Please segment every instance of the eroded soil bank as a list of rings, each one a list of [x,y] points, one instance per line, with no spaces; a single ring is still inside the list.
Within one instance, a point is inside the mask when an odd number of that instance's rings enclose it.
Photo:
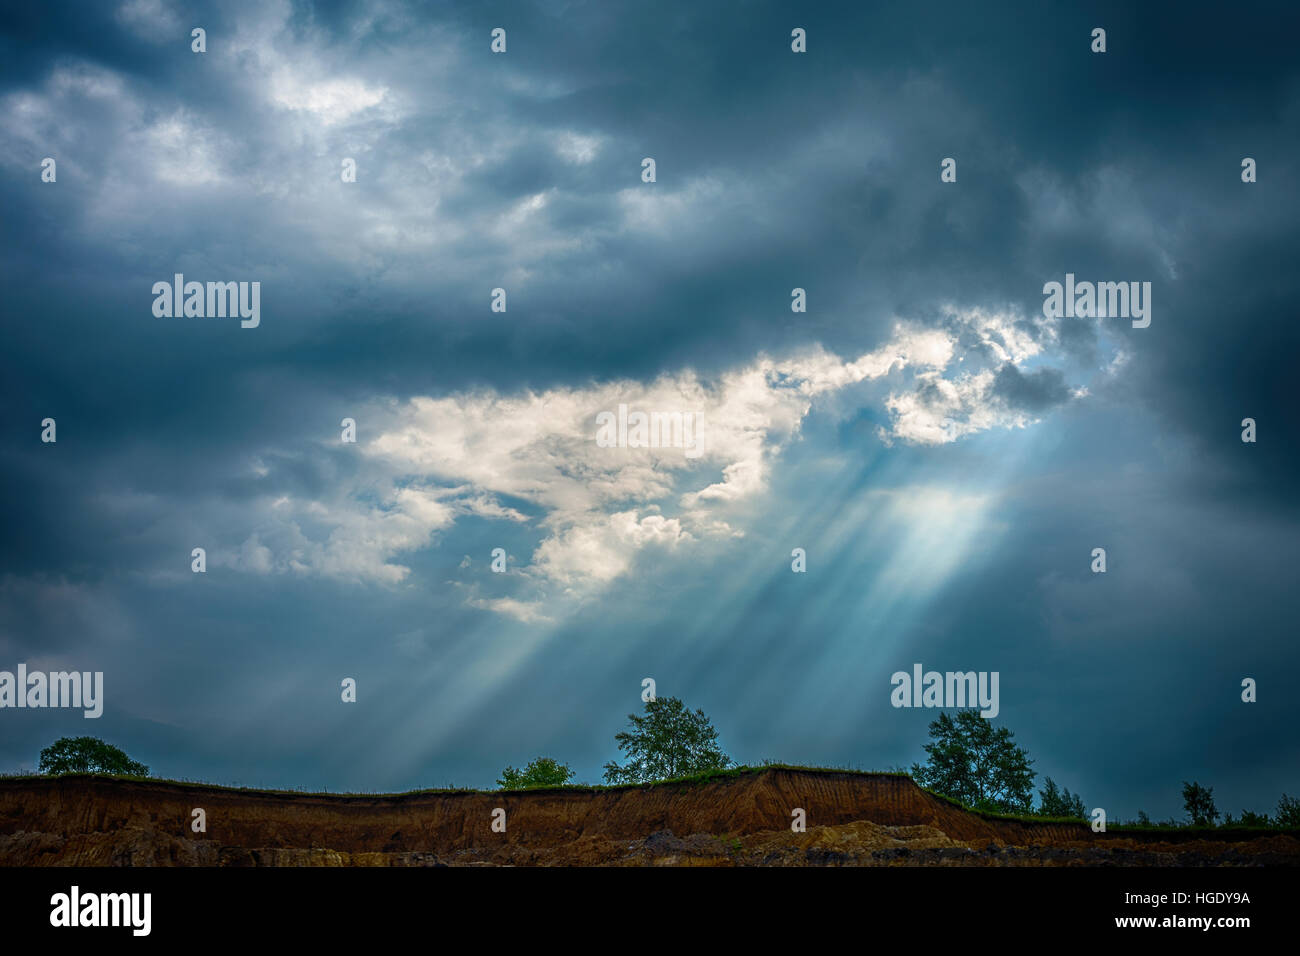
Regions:
[[[770,768],[708,782],[597,790],[568,789],[517,793],[423,793],[377,796],[283,793],[85,776],[0,779],[0,866],[643,865],[1300,865],[1300,840],[1293,834],[1217,831],[1206,837],[1187,832],[1094,834],[1086,824],[1026,823],[990,819],[956,808],[899,776]],[[806,812],[807,833],[791,833],[792,812],[798,807]],[[205,810],[207,833],[191,832],[192,810]],[[493,811],[505,809],[506,833],[492,831]]]

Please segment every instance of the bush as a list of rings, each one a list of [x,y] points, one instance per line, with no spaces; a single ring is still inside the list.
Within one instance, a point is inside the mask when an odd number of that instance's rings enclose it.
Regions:
[[[567,765],[563,765],[548,757],[537,757],[521,771],[509,765],[503,770],[501,779],[497,781],[499,788],[507,790],[528,789],[563,786],[575,774]]]

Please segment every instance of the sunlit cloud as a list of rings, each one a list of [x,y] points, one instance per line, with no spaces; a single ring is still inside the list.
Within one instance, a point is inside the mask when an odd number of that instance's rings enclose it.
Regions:
[[[1015,407],[998,391],[1001,371],[1043,357],[1056,340],[1052,323],[1004,313],[949,308],[939,328],[899,322],[885,345],[848,360],[819,347],[782,359],[765,356],[706,382],[689,369],[648,382],[620,381],[512,395],[485,390],[439,398],[418,396],[400,404],[379,403],[366,414],[378,435],[360,447],[367,467],[358,486],[342,489],[328,500],[298,501],[278,509],[251,549],[245,544],[229,562],[243,571],[319,574],[392,585],[410,582],[410,569],[401,556],[432,546],[465,515],[525,525],[536,536],[532,554],[501,580],[509,594],[466,591],[466,603],[526,621],[554,618],[564,602],[583,602],[604,591],[652,553],[697,554],[707,542],[745,536],[749,521],[742,508],[767,493],[773,473],[822,401],[850,389],[874,388],[855,399],[878,402],[890,421],[879,429],[881,441],[939,445],[991,430],[1024,429],[1040,417]],[[882,520],[905,523],[890,574],[881,579],[884,593],[894,593],[904,577],[916,588],[931,575],[941,578],[979,526],[984,500],[941,490],[879,491]],[[607,448],[595,441],[597,415],[621,407],[698,416],[703,441],[694,457],[678,447]]]

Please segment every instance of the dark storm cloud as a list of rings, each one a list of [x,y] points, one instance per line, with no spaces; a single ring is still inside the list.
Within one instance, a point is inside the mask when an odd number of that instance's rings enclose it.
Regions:
[[[1010,686],[1049,688],[1071,676],[1092,689],[1072,704],[1008,696],[1005,714],[1051,762],[1073,753],[1096,790],[1131,794],[1143,757],[1091,751],[1081,712],[1112,740],[1145,718],[1124,701],[1132,676],[1179,655],[1175,639],[1146,640],[1163,615],[1225,673],[1296,667],[1281,638],[1295,616],[1282,587],[1296,513],[1295,323],[1300,90],[1291,39],[1300,23],[1287,5],[821,5],[805,11],[778,4],[203,4],[126,16],[122,6],[51,3],[7,9],[0,37],[0,272],[5,284],[0,516],[4,651],[12,658],[64,652],[105,662],[135,694],[120,732],[169,773],[280,784],[393,787],[433,783],[399,745],[372,748],[387,726],[403,728],[420,756],[463,783],[485,783],[503,762],[561,743],[592,771],[611,756],[601,721],[618,723],[648,666],[722,713],[745,758],[910,763],[925,721],[904,732],[882,696],[821,693],[844,676],[894,668],[856,633],[886,619],[903,656],[950,652],[979,667],[1001,640]],[[556,624],[552,643],[527,651],[530,629],[468,606],[453,581],[462,554],[484,562],[488,535],[527,557],[528,537],[463,521],[430,547],[400,556],[414,583],[393,590],[250,569],[283,527],[276,500],[321,504],[377,478],[337,445],[339,420],[372,402],[485,388],[507,393],[694,368],[708,375],[817,343],[850,357],[882,345],[898,317],[949,330],[945,306],[1007,311],[1056,364],[1025,370],[989,354],[995,399],[1044,420],[1003,447],[993,437],[881,452],[878,410],[860,410],[841,431],[815,419],[772,494],[771,513],[807,517],[786,530],[809,541],[837,599],[790,592],[786,537],[751,529],[781,560],[739,585],[725,564],[657,568],[680,606],[622,591],[611,600],[630,611],[622,644],[611,646],[607,607]],[[895,616],[851,601],[890,564],[850,541],[874,527],[868,512],[843,525],[857,494],[885,484],[959,483],[1015,460],[1016,507],[983,505],[1016,532],[990,543],[988,565],[954,570],[948,599]],[[1044,282],[1079,279],[1153,282],[1153,325],[1063,320],[1053,338],[1037,326]],[[150,286],[180,270],[190,279],[262,281],[263,325],[152,317]],[[1143,531],[1118,550],[1104,607],[1046,569],[1069,566],[1140,518]],[[1186,602],[1207,589],[1244,601],[1260,656],[1236,655]],[[1275,732],[1264,731],[1206,766],[1272,788],[1286,757]],[[338,677],[363,665],[383,704],[350,726],[331,709]],[[1129,662],[1121,674],[1080,666],[1064,622],[1072,620]],[[1198,746],[1171,727],[1143,725],[1144,738],[1176,777]],[[1208,736],[1241,732],[1242,715],[1208,706],[1188,712]],[[32,722],[0,758],[29,762],[52,728]],[[1145,713],[1183,713],[1181,692],[1154,681]],[[221,561],[197,591],[187,557],[199,540]],[[1140,549],[1142,569],[1168,568],[1150,595],[1129,577]],[[1044,620],[1063,630],[1041,666],[1033,665]],[[1198,692],[1217,693],[1185,658],[1174,667]],[[509,53],[493,58],[487,45],[492,27],[508,29]],[[59,444],[40,445],[38,422],[58,418]],[[488,313],[488,292],[508,288],[509,313]],[[788,52],[794,25],[808,29],[809,54]],[[207,28],[209,53],[189,52],[190,27]],[[59,159],[58,185],[38,181],[45,155]],[[1260,182],[1240,183],[1241,157],[1259,160]],[[358,159],[358,183],[339,183],[341,157]],[[1242,445],[1239,421],[1257,418],[1261,441]],[[1110,51],[1091,55],[1087,36],[1106,26]],[[958,183],[939,183],[939,160],[957,158]],[[657,159],[658,183],[639,182],[641,157]],[[793,287],[808,290],[809,312],[790,313]],[[708,608],[718,630],[705,632],[690,608]],[[230,700],[252,701],[243,720],[229,717]],[[1066,402],[1076,381],[1090,381],[1088,398]],[[834,646],[839,664],[818,661],[817,644]],[[195,749],[202,714],[217,731]],[[1127,359],[1098,381],[1114,347]],[[258,720],[277,729],[260,751]],[[1202,530],[1181,539],[1175,518]]]
[[[1040,413],[1067,400],[1069,396],[1069,390],[1062,371],[1058,369],[1043,369],[1029,373],[1023,373],[1014,364],[1006,363],[998,371],[994,385],[994,393],[1014,409]]]

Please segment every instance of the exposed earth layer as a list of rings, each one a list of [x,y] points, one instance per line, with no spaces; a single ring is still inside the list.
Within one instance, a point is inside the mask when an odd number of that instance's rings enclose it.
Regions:
[[[1016,865],[1258,866],[1300,864],[1300,833],[1238,829],[1093,832],[1086,823],[1011,821],[967,811],[923,790],[905,776],[838,771],[763,769],[707,780],[604,789],[568,788],[519,792],[427,791],[393,795],[338,795],[254,790],[86,775],[0,778],[0,866],[116,866],[793,865]],[[207,832],[193,832],[194,809],[204,810]],[[806,832],[791,831],[796,808],[805,811]],[[505,832],[493,831],[494,810],[505,810]]]

